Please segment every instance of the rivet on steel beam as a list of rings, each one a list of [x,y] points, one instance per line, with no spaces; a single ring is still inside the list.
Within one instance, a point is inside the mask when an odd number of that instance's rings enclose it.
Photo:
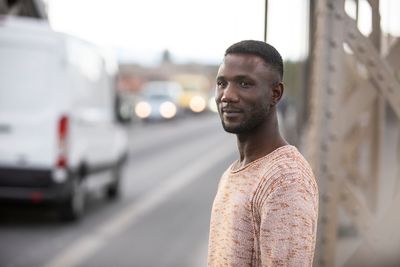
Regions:
[[[330,139],[328,140],[335,141],[337,140],[337,135],[333,133],[330,133],[328,137]]]
[[[355,39],[356,36],[355,36],[354,32],[349,32],[348,35],[350,39]]]
[[[365,51],[363,47],[361,46],[357,46],[357,50],[361,53],[365,53]]]
[[[325,162],[321,167],[321,171],[324,173],[327,173],[328,169],[327,165],[326,164]]]
[[[368,59],[367,62],[368,65],[372,67],[375,67],[375,63],[372,59]]]
[[[325,235],[321,237],[321,243],[324,244],[328,243],[328,239]]]
[[[340,20],[342,19],[342,15],[340,13],[336,12],[335,15],[335,19]]]
[[[321,215],[321,223],[324,224],[328,223],[328,219],[327,216],[323,215],[322,217]],[[323,239],[325,238],[322,238],[321,241],[324,242]]]
[[[331,197],[327,194],[323,194],[322,197],[322,201],[325,202],[329,202],[330,198]]]
[[[334,4],[332,2],[328,2],[327,5],[328,8],[332,10],[334,9]]]
[[[336,44],[335,40],[331,39],[329,42],[329,44],[332,48],[336,48],[337,46],[337,42]]]
[[[332,117],[332,112],[328,110],[325,112],[325,114],[326,118],[331,119]]]
[[[327,144],[326,143],[322,143],[321,146],[321,150],[323,151],[327,151]]]

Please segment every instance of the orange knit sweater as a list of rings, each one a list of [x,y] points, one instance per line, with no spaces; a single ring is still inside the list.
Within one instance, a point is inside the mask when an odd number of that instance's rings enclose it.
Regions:
[[[315,179],[311,169],[307,162],[294,146],[287,145],[277,149],[269,154],[248,164],[241,169],[233,170],[231,165],[222,176],[214,202],[212,210],[208,254],[208,266],[236,266],[240,267],[249,266],[291,266],[295,267],[312,266],[316,237],[316,231],[318,212],[318,191]]]

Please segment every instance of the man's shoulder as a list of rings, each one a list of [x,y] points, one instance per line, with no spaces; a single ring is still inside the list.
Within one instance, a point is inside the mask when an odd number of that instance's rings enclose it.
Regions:
[[[282,182],[289,178],[294,178],[300,181],[304,181],[308,183],[315,184],[315,178],[311,167],[308,162],[298,150],[295,146],[287,146],[286,148],[281,150],[280,153],[276,153],[273,157],[266,158],[261,166],[263,167],[262,174],[263,172],[262,180],[269,180],[269,183]]]

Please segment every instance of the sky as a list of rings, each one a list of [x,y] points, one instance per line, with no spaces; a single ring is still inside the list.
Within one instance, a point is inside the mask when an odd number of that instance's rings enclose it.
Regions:
[[[130,0],[48,0],[49,18],[54,29],[72,34],[101,45],[116,47],[127,56],[142,62],[150,62],[159,60],[160,53],[167,48],[178,61],[197,61],[207,63],[219,63],[226,48],[232,43],[245,39],[264,40],[264,0]],[[293,25],[285,24],[281,25],[280,31],[292,32],[286,36],[287,41],[281,41],[279,47],[285,58],[299,58],[301,52],[290,50],[283,53],[284,47],[293,42],[300,43],[299,39],[302,31],[295,31],[296,37],[291,30],[294,25],[305,25],[305,23],[299,23],[304,15],[299,14],[298,18],[291,17]],[[291,0],[296,10],[306,10],[302,0]],[[278,34],[273,30],[269,29],[272,45],[273,35]],[[270,8],[273,9],[275,4],[280,1],[270,1]],[[277,16],[277,13],[271,12],[271,16]],[[276,40],[276,47],[280,43]]]
[[[201,63],[218,64],[222,58],[223,53],[228,46],[235,42],[245,39],[264,40],[264,22],[265,0],[114,0],[44,0],[48,3],[49,19],[51,24],[55,30],[65,32],[93,42],[99,45],[116,48],[121,59],[134,61],[138,63],[149,64],[159,62],[162,51],[168,49],[175,61],[182,62],[193,61]],[[308,34],[308,11],[307,0],[269,0],[267,40],[279,50],[285,60],[297,60],[306,57]],[[383,22],[389,25],[400,25],[399,16],[395,16],[393,8],[397,7],[400,1],[396,0],[381,0],[382,11],[392,13],[389,20]]]

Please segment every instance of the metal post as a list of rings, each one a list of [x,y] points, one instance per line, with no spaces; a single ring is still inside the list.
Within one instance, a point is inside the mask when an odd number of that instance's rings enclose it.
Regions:
[[[264,24],[264,41],[267,42],[267,33],[268,17],[268,0],[265,0],[265,9]]]
[[[318,180],[320,191],[320,214],[318,228],[318,234],[316,258],[314,262],[315,266],[326,267],[335,267],[338,212],[338,182],[341,178],[339,153],[342,145],[339,138],[340,120],[336,111],[340,109],[343,90],[343,78],[344,74],[343,65],[343,50],[342,46],[344,35],[344,0],[337,1],[333,0],[316,1],[315,15],[315,29],[313,59],[311,107],[312,111],[310,121],[312,129],[309,138],[311,154],[311,161]]]

